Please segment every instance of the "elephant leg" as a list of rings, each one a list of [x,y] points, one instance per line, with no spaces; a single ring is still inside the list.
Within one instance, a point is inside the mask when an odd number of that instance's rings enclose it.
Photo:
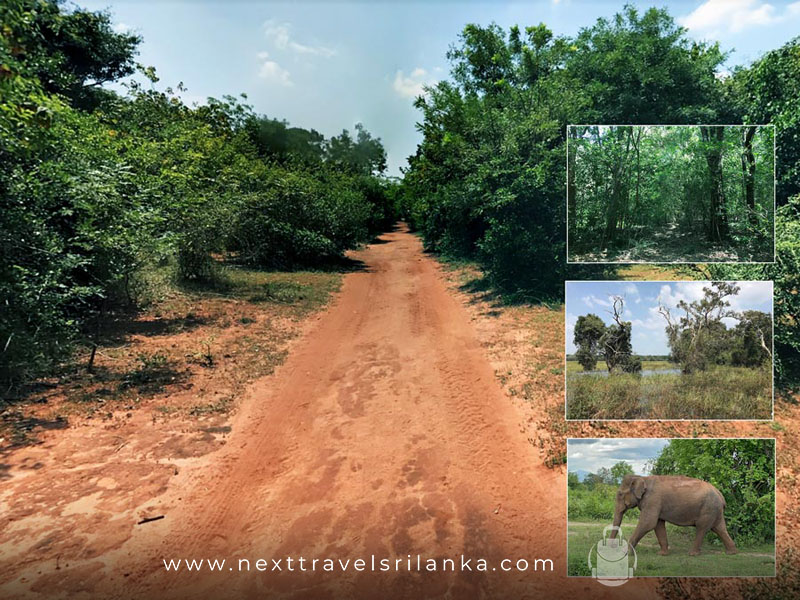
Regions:
[[[709,529],[707,526],[702,526],[698,525],[696,528],[696,535],[694,543],[692,548],[689,553],[690,556],[695,556],[700,554],[700,550],[702,542],[706,534]]]
[[[721,517],[719,521],[711,530],[718,535],[724,544],[727,554],[736,554],[737,550],[735,545],[728,533],[725,522],[724,517]]]
[[[668,555],[668,545],[666,529],[665,525],[665,521],[660,519],[657,524],[655,528],[655,533],[659,543],[661,549],[659,553],[661,555]]]
[[[637,526],[632,535],[629,539],[629,543],[631,547],[635,548],[641,538],[656,527],[658,522],[658,516],[650,517],[642,514],[638,522]]]

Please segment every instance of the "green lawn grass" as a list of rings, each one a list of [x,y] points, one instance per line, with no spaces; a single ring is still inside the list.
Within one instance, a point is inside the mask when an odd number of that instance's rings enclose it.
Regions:
[[[742,367],[718,366],[706,371],[689,374],[659,374],[644,376],[629,374],[615,374],[610,376],[582,375],[568,363],[567,384],[567,419],[770,419],[772,414],[772,373],[769,367],[755,369]]]
[[[685,577],[708,576],[773,576],[775,572],[775,550],[774,543],[745,546],[737,544],[738,555],[727,555],[718,537],[713,532],[706,535],[699,556],[688,556],[696,533],[693,527],[679,527],[667,524],[669,554],[665,556],[658,555],[660,549],[654,532],[649,532],[639,543],[636,548],[638,563],[635,576],[676,576]],[[586,560],[589,552],[603,536],[603,530],[610,522],[572,522],[568,523],[568,576],[592,576]],[[636,523],[622,523],[623,538],[628,539],[635,528]],[[595,552],[592,551],[592,564],[596,564]]]

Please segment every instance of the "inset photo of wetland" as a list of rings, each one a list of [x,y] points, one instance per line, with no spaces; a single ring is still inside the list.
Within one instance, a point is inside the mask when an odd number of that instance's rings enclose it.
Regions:
[[[673,420],[718,419],[763,420],[772,418],[773,400],[773,289],[771,281],[683,281],[643,282],[621,281],[567,281],[566,286],[566,419],[571,420]]]

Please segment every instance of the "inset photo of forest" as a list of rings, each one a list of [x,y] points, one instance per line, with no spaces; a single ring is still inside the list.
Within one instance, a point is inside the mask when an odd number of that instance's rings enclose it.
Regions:
[[[655,282],[608,281],[568,281],[566,287],[566,418],[572,420],[723,419],[760,420],[772,418],[773,398],[773,286],[771,281]]]
[[[567,129],[567,151],[568,261],[575,263],[757,263],[774,261],[775,155],[773,125],[569,125]]]

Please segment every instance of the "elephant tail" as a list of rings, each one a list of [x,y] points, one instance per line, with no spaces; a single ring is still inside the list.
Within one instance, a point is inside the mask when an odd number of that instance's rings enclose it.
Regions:
[[[727,506],[727,504],[724,495],[715,487],[713,488],[720,500],[722,504],[722,509],[724,510]]]

